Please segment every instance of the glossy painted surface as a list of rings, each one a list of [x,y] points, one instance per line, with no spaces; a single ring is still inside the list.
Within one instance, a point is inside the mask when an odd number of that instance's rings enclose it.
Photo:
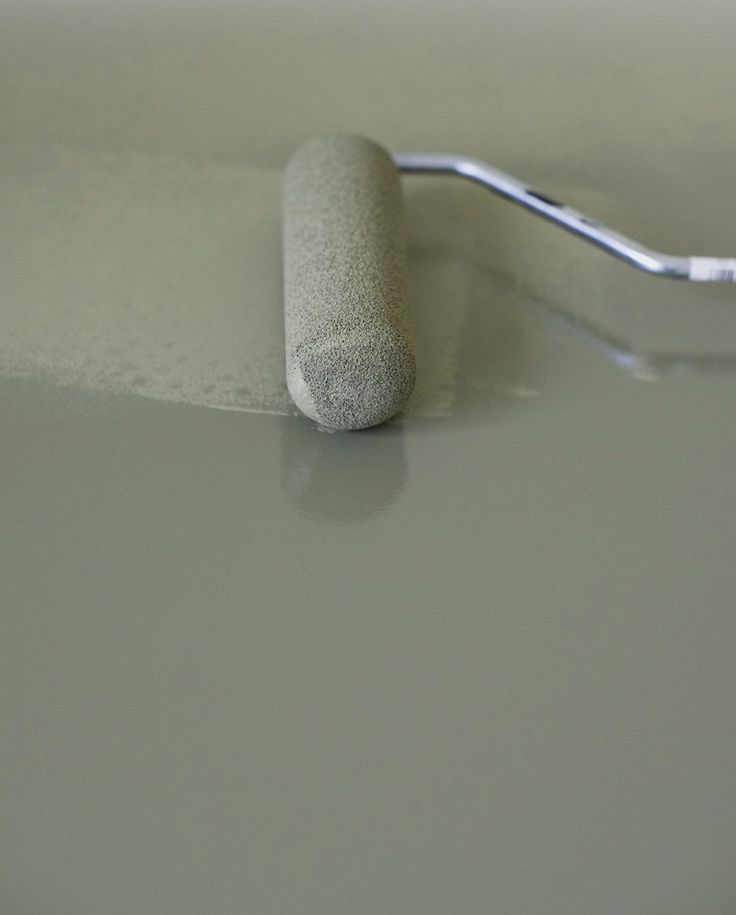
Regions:
[[[54,330],[53,295],[46,295],[47,322],[11,326],[28,360],[24,378],[0,365],[1,798],[0,910],[9,915],[168,913],[507,913],[731,915],[736,905],[736,637],[734,543],[736,532],[736,290],[651,280],[451,179],[406,179],[411,295],[421,354],[419,400],[403,421],[369,433],[327,434],[297,417],[210,409],[175,395],[171,373],[153,400],[95,383],[94,372],[73,379],[33,361]],[[182,232],[181,290],[212,276],[211,308],[229,324],[206,337],[213,354],[233,336],[236,268],[248,273],[242,314],[263,316],[269,342],[278,336],[280,258],[275,190],[279,168],[303,137],[332,129],[360,130],[396,149],[458,150],[487,159],[647,242],[683,253],[736,254],[733,196],[733,11],[723,5],[439,4],[102,5],[65,3],[0,6],[0,128],[5,166],[22,146],[84,158],[113,155],[116,163],[177,159],[187,176],[189,226],[205,227],[207,208],[237,200],[212,227],[223,241],[243,212],[244,267]],[[124,259],[103,270],[95,247],[88,295],[110,277],[108,323],[96,331],[112,344],[127,277]],[[33,254],[33,228],[24,223],[28,250],[16,240],[8,270],[32,306],[63,265],[24,279]],[[157,315],[171,316],[174,245],[163,259],[142,259]],[[190,355],[196,313],[191,304],[157,339]],[[109,171],[84,185],[87,204],[111,226]],[[71,278],[87,276],[76,260],[60,282],[59,313],[80,319]],[[150,246],[178,223],[171,194],[160,226],[148,225]],[[136,315],[145,315],[146,287],[136,285]],[[43,239],[44,190],[33,202]],[[145,249],[130,242],[130,276]],[[211,174],[231,168],[230,191]],[[53,223],[63,238],[64,210],[56,209]]]

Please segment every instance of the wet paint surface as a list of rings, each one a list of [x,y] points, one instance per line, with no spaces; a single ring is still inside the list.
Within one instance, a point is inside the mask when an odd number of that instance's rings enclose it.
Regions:
[[[304,137],[330,129],[361,130],[393,148],[464,152],[492,161],[549,194],[664,250],[729,256],[736,250],[730,181],[732,158],[733,13],[725,7],[477,4],[329,7],[236,6],[84,5],[8,7],[0,13],[0,194],[24,207],[2,210],[3,251],[0,484],[2,549],[0,909],[10,915],[193,913],[542,912],[569,915],[731,914],[736,904],[734,798],[735,507],[736,303],[734,289],[667,283],[642,276],[473,188],[446,179],[405,179],[410,295],[419,347],[417,399],[406,418],[372,433],[328,434],[300,418],[213,410],[212,405],[250,409],[239,353],[278,359],[281,298],[276,194],[280,167]]]

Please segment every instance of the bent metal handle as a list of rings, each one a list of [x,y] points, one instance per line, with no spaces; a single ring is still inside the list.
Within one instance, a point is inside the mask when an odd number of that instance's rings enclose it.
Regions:
[[[413,153],[399,153],[392,156],[400,172],[418,173],[454,174],[475,182],[555,224],[625,262],[648,273],[669,278],[706,282],[736,282],[736,258],[671,255],[655,251],[631,239],[576,210],[537,191],[527,184],[496,168],[475,159],[456,155]]]

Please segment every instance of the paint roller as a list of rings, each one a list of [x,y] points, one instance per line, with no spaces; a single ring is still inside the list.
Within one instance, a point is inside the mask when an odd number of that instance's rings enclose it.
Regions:
[[[421,154],[391,154],[369,139],[354,135],[335,135],[311,140],[296,150],[287,167],[284,182],[284,271],[286,374],[289,393],[300,410],[326,428],[352,430],[376,426],[400,412],[412,392],[416,372],[405,286],[405,240],[399,172],[451,174],[469,179],[557,225],[636,268],[660,277],[709,282],[736,282],[736,259],[668,255],[654,251],[497,169],[474,159],[453,155]]]

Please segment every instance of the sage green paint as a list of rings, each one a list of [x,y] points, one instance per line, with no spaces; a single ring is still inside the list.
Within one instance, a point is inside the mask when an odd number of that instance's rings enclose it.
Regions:
[[[373,431],[329,435],[298,417],[248,414],[110,393],[29,371],[24,379],[1,374],[0,909],[6,915],[473,913],[569,915],[732,915],[736,904],[736,726],[735,502],[736,298],[733,289],[668,283],[637,274],[474,189],[443,179],[405,179],[410,303],[417,335],[417,393],[430,408]],[[488,160],[649,243],[683,253],[734,254],[733,9],[718,4],[426,3],[81,4],[52,4],[5,4],[0,10],[0,134],[8,144],[203,163],[203,169],[279,169],[304,138],[338,129],[364,133],[392,149],[460,150]],[[277,224],[266,220],[262,237],[248,220],[245,259],[280,321],[280,250],[263,242]],[[212,286],[212,308],[234,302],[231,274]],[[223,184],[206,178],[196,199],[219,206]],[[201,269],[239,269],[231,251]],[[148,277],[171,276],[148,258]],[[222,235],[232,209],[214,227]]]

